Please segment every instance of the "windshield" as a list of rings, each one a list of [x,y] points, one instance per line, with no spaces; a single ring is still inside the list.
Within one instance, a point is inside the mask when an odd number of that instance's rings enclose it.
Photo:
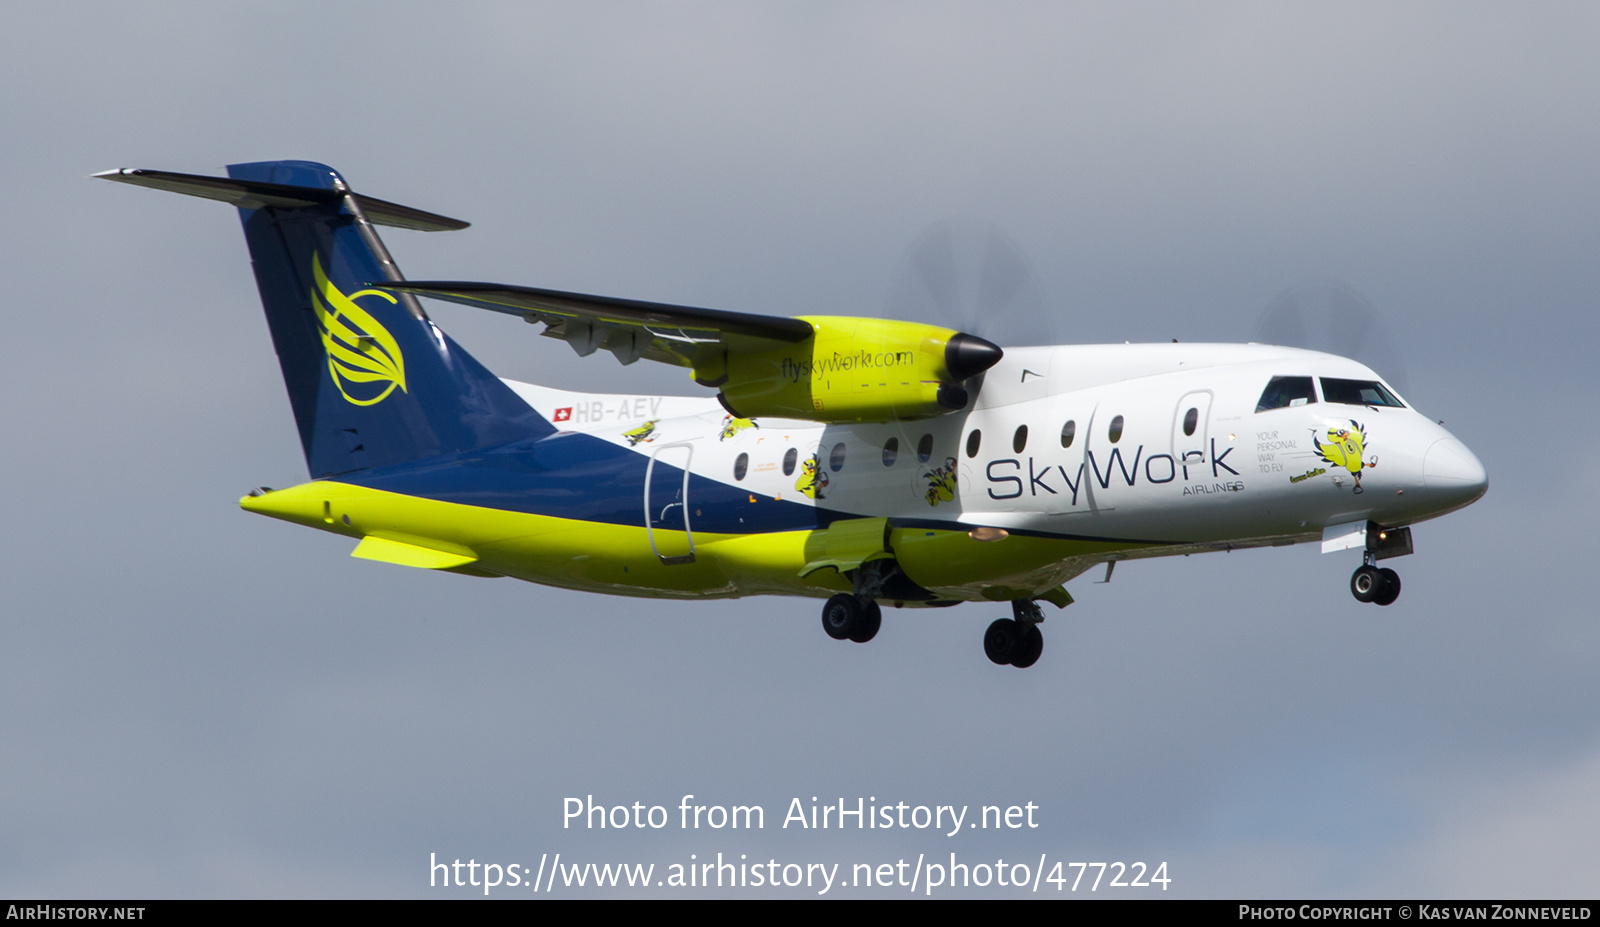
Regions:
[[[1403,403],[1379,382],[1329,378],[1323,377],[1321,381],[1322,392],[1325,401],[1333,403],[1376,406],[1404,407]]]
[[[1301,405],[1316,402],[1311,376],[1278,376],[1272,378],[1258,401],[1256,412]]]

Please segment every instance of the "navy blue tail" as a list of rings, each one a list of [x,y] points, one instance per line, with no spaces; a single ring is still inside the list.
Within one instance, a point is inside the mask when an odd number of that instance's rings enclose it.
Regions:
[[[404,208],[351,195],[337,171],[310,161],[277,161],[230,165],[227,174],[243,193],[236,197],[261,296],[312,476],[323,477],[552,434],[555,428],[430,321],[413,297],[384,291],[381,285],[401,279],[360,204]]]

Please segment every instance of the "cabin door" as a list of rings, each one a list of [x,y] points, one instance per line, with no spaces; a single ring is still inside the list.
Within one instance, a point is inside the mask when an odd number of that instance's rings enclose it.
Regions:
[[[1175,408],[1172,430],[1172,453],[1179,475],[1184,475],[1184,467],[1190,468],[1185,479],[1198,476],[1200,471],[1195,469],[1208,461],[1209,417],[1212,399],[1211,391],[1203,390],[1189,393],[1183,396]]]
[[[647,532],[652,550],[664,565],[690,564],[695,561],[688,497],[693,446],[685,442],[661,446],[653,450],[647,468],[644,490],[644,513]]]

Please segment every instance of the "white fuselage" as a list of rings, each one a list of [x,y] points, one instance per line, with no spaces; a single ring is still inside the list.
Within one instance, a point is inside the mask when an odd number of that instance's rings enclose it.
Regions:
[[[1462,442],[1406,404],[1388,406],[1330,401],[1322,389],[1293,405],[1256,411],[1273,377],[1379,381],[1371,369],[1343,357],[1277,346],[1175,343],[1007,348],[1004,359],[984,375],[971,409],[923,420],[847,425],[768,419],[727,435],[729,417],[713,398],[576,394],[513,382],[512,387],[559,428],[593,434],[648,455],[676,446],[675,466],[687,460],[693,473],[756,495],[873,517],[997,527],[1020,533],[1162,544],[1137,556],[1318,540],[1327,526],[1361,521],[1396,527],[1444,514],[1476,500],[1487,486],[1482,466]],[[812,454],[827,481],[820,500],[803,495],[796,482]],[[1351,443],[1342,457],[1326,449],[1341,431]]]

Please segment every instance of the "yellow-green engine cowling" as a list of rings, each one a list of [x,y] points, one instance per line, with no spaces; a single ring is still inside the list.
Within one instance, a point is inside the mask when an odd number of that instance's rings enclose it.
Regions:
[[[969,396],[963,383],[997,363],[1004,354],[998,346],[976,336],[926,324],[882,319],[820,316],[799,318],[813,326],[813,335],[804,341],[775,348],[768,341],[755,351],[731,350],[696,364],[693,378],[704,385],[720,385],[723,404],[742,417],[772,416],[833,423],[871,422],[934,416],[967,407]]]

